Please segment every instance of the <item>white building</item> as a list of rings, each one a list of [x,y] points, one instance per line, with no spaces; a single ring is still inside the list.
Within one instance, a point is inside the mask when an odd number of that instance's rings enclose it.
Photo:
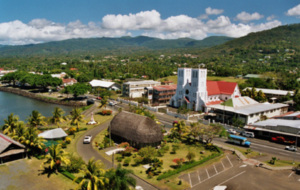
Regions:
[[[219,105],[210,105],[209,107],[216,115],[216,121],[218,121],[231,124],[232,123],[234,118],[239,120],[246,124],[252,124],[256,122],[261,120],[262,117],[270,118],[276,116],[286,113],[288,110],[288,105],[279,103],[274,104],[264,103],[259,103],[256,101],[250,98],[245,96],[245,97],[232,98],[232,99],[227,101],[225,105],[217,104]]]
[[[237,83],[221,81],[207,81],[207,70],[205,69],[180,68],[179,67],[178,71],[178,78],[176,94],[172,97],[170,101],[170,105],[175,107],[179,107],[185,104],[189,110],[190,109],[197,111],[207,111],[207,106],[209,105],[218,104],[234,97],[241,97]]]
[[[97,80],[95,79],[89,82],[89,84],[94,88],[98,87],[103,88],[105,88],[111,90],[120,90],[119,84],[118,86],[115,82],[106,81],[102,80]]]
[[[135,98],[142,97],[145,92],[145,88],[152,91],[154,86],[157,86],[161,84],[161,83],[156,81],[150,80],[144,80],[142,81],[129,81],[125,83],[123,83],[123,86],[122,95],[125,96],[132,98]]]

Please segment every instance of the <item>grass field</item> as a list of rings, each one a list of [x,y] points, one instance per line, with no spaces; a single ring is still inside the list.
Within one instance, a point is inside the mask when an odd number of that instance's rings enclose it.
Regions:
[[[207,80],[218,81],[237,82],[235,83],[241,84],[245,82],[247,80],[233,77],[225,77],[211,76],[207,76]],[[169,81],[171,81],[175,84],[177,84],[177,75],[173,76],[169,76],[164,78],[158,79],[161,81],[165,80],[166,78]]]
[[[276,160],[274,166],[272,163],[271,165],[269,161],[267,161],[263,162],[270,166],[275,167],[291,166],[295,166],[296,167],[299,163],[300,165],[300,162],[295,162],[294,165],[292,160]]]
[[[0,189],[18,190],[19,189],[31,189],[36,190],[40,189],[55,190],[59,189],[64,190],[75,189],[77,184],[64,176],[60,173],[56,174],[55,173],[48,176],[48,174],[43,172],[41,165],[44,160],[39,160],[35,158],[29,159],[23,159],[10,162],[5,164],[0,167]]]
[[[186,189],[190,187],[188,183],[187,185],[183,180],[181,185],[178,185],[180,179],[178,177],[186,172],[190,172],[194,170],[199,167],[192,168],[186,171],[168,178],[160,181],[156,180],[157,175],[150,179],[147,177],[146,170],[142,165],[134,166],[134,157],[137,156],[137,153],[134,153],[130,156],[131,160],[129,166],[122,166],[133,171],[136,175],[163,189],[171,189],[173,190]],[[173,161],[174,158],[183,158],[187,162],[186,155],[190,151],[196,154],[194,160],[199,160],[213,153],[207,150],[201,145],[192,145],[178,144],[179,148],[176,152],[176,154],[171,154],[172,144],[174,143],[168,143],[169,148],[170,147],[169,151],[166,152],[163,157],[156,157],[163,161],[163,167],[162,172],[174,169],[171,167],[177,165]],[[94,142],[102,142],[106,132],[104,130],[95,137]],[[105,152],[108,150],[99,150],[100,155],[106,159],[111,161],[112,157],[105,154]],[[117,157],[122,156],[119,154],[114,155],[115,161],[115,165],[120,164],[122,165],[125,158],[120,162],[117,161]],[[202,167],[212,163],[216,161],[221,158],[219,157],[209,161],[203,164]],[[204,154],[200,154],[201,151]]]

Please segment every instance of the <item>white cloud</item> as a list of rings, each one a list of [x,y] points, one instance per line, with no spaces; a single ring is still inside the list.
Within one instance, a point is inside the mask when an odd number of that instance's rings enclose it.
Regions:
[[[240,37],[246,35],[251,32],[255,32],[272,28],[281,25],[281,21],[275,20],[260,24],[246,23],[233,23],[228,16],[221,15],[214,19],[210,19],[204,22],[203,20],[185,15],[170,16],[169,18],[162,19],[159,12],[153,10],[151,11],[143,11],[135,14],[121,15],[107,15],[102,18],[102,22],[90,22],[85,24],[78,20],[67,24],[57,23],[44,19],[34,19],[28,23],[24,23],[18,20],[2,23],[0,23],[0,44],[19,45],[33,43],[38,43],[76,38],[107,37],[118,37],[126,35],[138,34],[166,39],[186,38],[202,39],[210,35],[224,35],[234,37]]]
[[[252,14],[247,13],[247,12],[244,11],[240,13],[236,16],[236,19],[241,21],[244,22],[248,22],[252,20],[258,20],[264,17],[264,16],[256,12]]]
[[[104,28],[111,29],[129,29],[129,28],[133,30],[142,29],[150,29],[157,26],[161,23],[160,13],[159,13],[155,10],[151,10],[153,11],[143,11],[139,13],[135,14],[123,15],[107,15],[103,17],[102,21],[102,25]]]
[[[218,15],[223,13],[225,11],[221,9],[213,9],[210,7],[209,7],[205,9],[206,14],[209,15]]]
[[[298,5],[288,10],[287,13],[288,16],[300,16],[300,4],[298,4]]]
[[[272,16],[267,17],[267,21],[270,21],[275,19],[277,17],[274,15],[270,15]]]

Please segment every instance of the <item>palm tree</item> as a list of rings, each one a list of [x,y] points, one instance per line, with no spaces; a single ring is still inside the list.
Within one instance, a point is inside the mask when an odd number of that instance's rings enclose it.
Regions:
[[[12,113],[7,117],[9,118],[5,119],[4,120],[3,131],[4,134],[14,133],[15,132],[15,128],[16,128],[19,121],[19,120],[18,116],[17,116]]]
[[[20,139],[22,140],[21,143],[25,145],[29,152],[29,153],[34,154],[34,153],[42,150],[42,148],[46,145],[44,144],[45,140],[41,137],[38,137],[38,133],[37,128],[29,127],[28,129],[27,127],[25,134],[24,133],[24,138]]]
[[[45,118],[42,114],[35,110],[33,110],[31,115],[30,115],[28,119],[28,123],[31,125],[29,126],[36,127],[40,125],[44,125],[43,126],[47,124],[44,120],[45,120]]]
[[[61,144],[55,144],[57,145],[52,144],[49,148],[48,151],[48,155],[47,153],[46,158],[47,160],[42,164],[48,164],[50,165],[50,169],[55,170],[56,173],[61,166],[61,164],[66,164],[67,166],[70,162],[70,161],[67,157],[66,153],[64,151],[61,146]]]
[[[21,142],[19,143],[25,144],[25,135],[27,130],[26,127],[25,127],[23,122],[19,122],[17,125],[16,129],[15,129],[14,133],[11,133],[11,137],[15,140]]]
[[[66,121],[66,117],[64,115],[65,112],[60,108],[59,107],[55,107],[53,114],[54,115],[50,118],[50,122],[58,126],[59,128],[59,123],[64,122],[62,121]]]
[[[108,187],[107,189],[116,190],[122,189],[123,190],[128,190],[130,189],[130,185],[134,187],[136,186],[136,180],[131,176],[129,175],[133,173],[132,170],[128,170],[121,167],[121,165],[118,165],[117,169],[112,169],[108,171],[106,176],[109,178],[109,182]]]
[[[101,107],[105,107],[106,108],[108,100],[108,98],[109,97],[105,96],[101,99]]]
[[[78,186],[78,189],[96,190],[100,189],[104,189],[106,183],[107,185],[109,181],[105,176],[105,170],[101,168],[100,164],[92,158],[92,159],[89,160],[84,170],[84,174],[82,177],[78,177],[74,179],[74,181],[78,181],[79,180],[80,182]]]
[[[80,114],[82,113],[81,112],[78,108],[74,108],[71,112],[71,125],[76,125],[77,127],[77,132],[79,129],[79,123],[85,121],[83,120],[84,116]]]

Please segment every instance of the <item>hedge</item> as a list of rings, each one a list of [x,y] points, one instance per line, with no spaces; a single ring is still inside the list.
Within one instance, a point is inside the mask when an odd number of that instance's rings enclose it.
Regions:
[[[63,170],[58,171],[63,175],[72,180],[72,182],[75,178],[75,176],[67,171]],[[80,182],[78,179],[74,182],[79,183],[80,183]]]
[[[163,175],[158,176],[157,180],[161,180],[167,178],[171,176],[179,173],[183,171],[187,170],[196,166],[204,163],[221,155],[223,153],[221,152],[212,154],[211,155],[206,157],[201,160],[192,162],[187,164],[182,165],[180,168],[168,171],[167,172],[162,174]]]

